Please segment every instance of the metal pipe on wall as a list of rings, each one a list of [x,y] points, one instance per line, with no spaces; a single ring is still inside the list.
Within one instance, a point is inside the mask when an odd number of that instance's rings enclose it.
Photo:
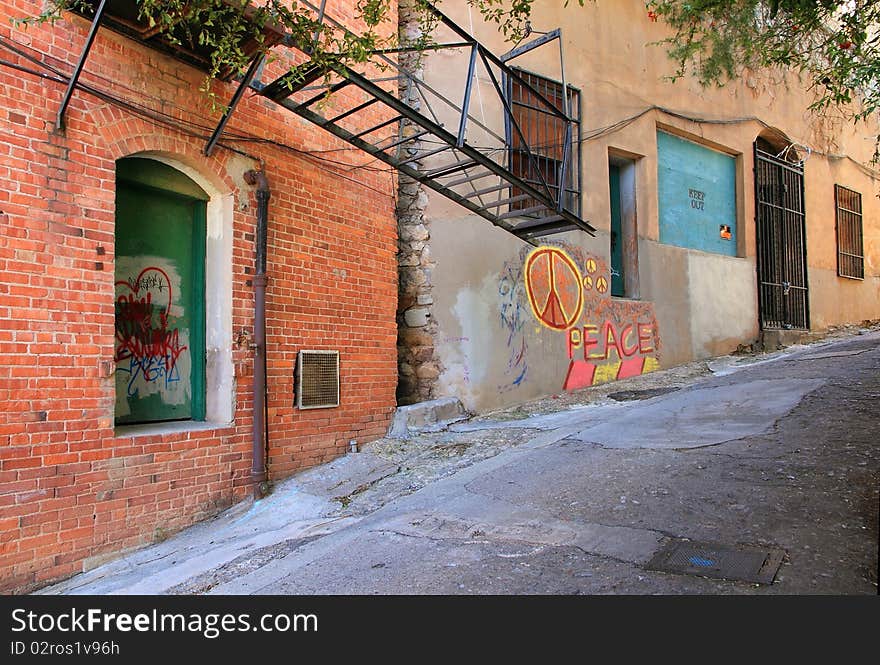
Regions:
[[[266,315],[266,288],[268,280],[266,272],[267,261],[268,223],[268,207],[271,194],[267,177],[263,170],[249,170],[243,176],[248,185],[257,186],[256,195],[258,205],[255,262],[255,274],[252,281],[254,289],[254,379],[252,464],[251,479],[255,498],[259,499],[267,493],[268,489],[266,463],[268,427],[266,414],[267,406]]]

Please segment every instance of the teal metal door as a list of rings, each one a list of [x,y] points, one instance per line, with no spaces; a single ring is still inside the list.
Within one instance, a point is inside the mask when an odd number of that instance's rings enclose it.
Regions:
[[[115,412],[117,424],[126,424],[185,419],[204,420],[205,363],[204,330],[205,201],[177,192],[154,187],[143,182],[158,182],[156,178],[144,177],[140,181],[119,179],[117,183],[115,276],[115,334],[116,391]],[[167,170],[177,177],[186,177],[165,166],[154,162],[146,168],[147,173]]]

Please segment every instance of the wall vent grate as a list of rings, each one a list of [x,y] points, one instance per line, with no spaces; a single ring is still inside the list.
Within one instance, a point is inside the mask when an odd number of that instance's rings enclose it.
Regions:
[[[339,406],[339,351],[301,350],[298,355],[296,374],[296,406],[300,409],[330,408]]]

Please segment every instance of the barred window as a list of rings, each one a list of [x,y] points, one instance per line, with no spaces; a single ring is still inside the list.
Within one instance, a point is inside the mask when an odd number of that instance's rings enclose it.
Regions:
[[[862,205],[861,194],[839,185],[835,185],[836,223],[838,254],[838,276],[860,279],[864,279],[863,229],[862,220]]]
[[[560,82],[516,68],[516,75],[508,78],[508,95],[514,127],[508,126],[506,130],[510,155],[510,169],[517,176],[542,192],[547,188],[555,201],[561,194],[565,210],[580,215],[580,92],[569,85],[567,99]],[[511,204],[511,210],[527,210],[536,204],[523,196],[523,200]],[[554,112],[546,102],[571,119],[571,124]],[[514,189],[513,195],[522,194]]]

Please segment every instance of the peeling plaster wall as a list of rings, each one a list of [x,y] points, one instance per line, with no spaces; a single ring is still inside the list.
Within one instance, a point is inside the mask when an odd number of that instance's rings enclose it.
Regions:
[[[458,279],[438,279],[434,287],[434,310],[439,331],[436,346],[443,368],[437,383],[437,394],[458,396],[469,410],[481,411],[557,392],[576,389],[656,369],[663,355],[663,333],[650,302],[609,297],[610,273],[606,260],[593,252],[595,245],[605,246],[608,236],[591,237],[569,232],[538,249],[521,242],[504,232],[491,228],[484,232],[470,217],[444,221],[454,232],[435,235],[432,244],[438,264],[455,262]],[[552,305],[550,292],[558,294],[559,307]],[[557,262],[552,277],[547,268],[550,260]]]
[[[456,265],[457,280],[445,277],[436,282],[434,310],[440,333],[437,339],[437,349],[444,368],[437,385],[437,394],[458,396],[467,409],[480,411],[513,401],[522,401],[561,389],[561,380],[568,366],[564,338],[541,326],[531,313],[522,279],[522,250],[528,246],[505,232],[493,228],[481,229],[471,218],[444,219],[444,228],[450,231],[434,235],[432,246],[438,265]],[[515,361],[524,345],[526,350],[521,363]],[[524,370],[526,375],[517,382]]]

